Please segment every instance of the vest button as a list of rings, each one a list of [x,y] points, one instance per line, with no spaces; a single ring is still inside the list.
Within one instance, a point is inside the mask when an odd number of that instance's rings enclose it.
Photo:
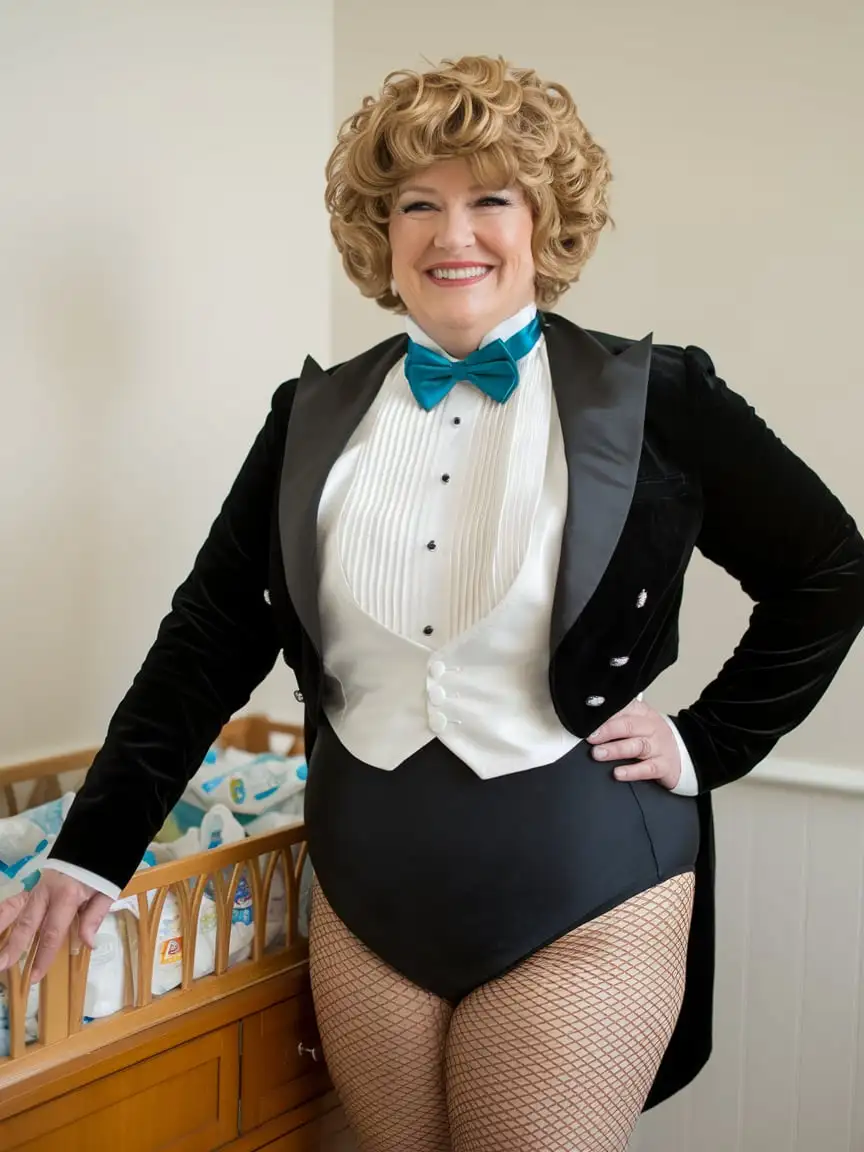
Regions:
[[[428,694],[430,702],[434,705],[439,706],[443,704],[447,697],[446,691],[444,689],[440,684],[433,684],[430,688]]]
[[[629,656],[623,656],[621,657],[615,657],[610,660],[610,666],[615,668],[624,667],[629,663]]]
[[[446,665],[441,660],[434,660],[429,667],[429,673],[432,679],[437,680],[441,678],[446,673]]]
[[[432,712],[429,717],[429,725],[434,734],[441,734],[446,728],[448,724],[447,718],[443,713],[437,712]]]
[[[597,707],[602,706],[605,702],[605,697],[597,695],[595,696],[589,696],[585,702],[588,707]]]

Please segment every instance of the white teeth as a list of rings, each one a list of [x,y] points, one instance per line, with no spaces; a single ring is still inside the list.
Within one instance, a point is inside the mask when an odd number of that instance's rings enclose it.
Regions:
[[[437,279],[462,280],[476,278],[485,274],[489,269],[485,266],[475,266],[455,269],[453,268],[436,268],[431,270],[431,275]]]

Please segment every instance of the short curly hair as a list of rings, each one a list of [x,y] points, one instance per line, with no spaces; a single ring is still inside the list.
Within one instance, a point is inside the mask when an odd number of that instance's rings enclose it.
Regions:
[[[581,273],[609,219],[608,186],[611,176],[607,155],[585,128],[570,93],[562,85],[544,82],[534,70],[515,67],[501,57],[466,56],[424,73],[407,70],[389,73],[377,98],[365,96],[360,109],[343,122],[327,166],[326,204],[330,215],[331,231],[349,277],[365,295],[391,311],[405,311],[401,300],[391,289],[391,255],[387,228],[398,187],[409,175],[443,158],[466,158],[478,182],[491,187],[520,186],[534,216],[533,246],[537,303],[550,308]]]

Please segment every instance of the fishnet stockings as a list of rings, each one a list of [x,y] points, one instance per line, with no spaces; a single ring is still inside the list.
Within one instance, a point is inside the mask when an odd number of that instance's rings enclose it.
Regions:
[[[618,1152],[626,1147],[676,1022],[682,1001],[693,885],[690,873],[643,892],[532,955],[508,974],[477,989],[460,1003],[452,1020],[446,1054],[448,1099],[453,1147],[458,1152]]]
[[[694,879],[688,873],[643,892],[537,952],[508,973],[472,992],[455,1008],[408,982],[362,945],[339,921],[316,886],[310,940],[313,994],[328,1066],[363,1152],[621,1152],[625,1149],[674,1027],[682,1000]]]
[[[362,944],[335,915],[316,881],[313,885],[310,924],[310,972],[314,1004],[328,1070],[360,1147],[365,1152],[451,1152],[442,1055],[453,1010],[450,1004],[405,979]]]

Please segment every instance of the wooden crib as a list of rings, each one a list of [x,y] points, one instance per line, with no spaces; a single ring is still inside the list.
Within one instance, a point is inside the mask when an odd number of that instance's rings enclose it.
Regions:
[[[305,856],[303,826],[272,832],[138,872],[122,894],[138,901],[136,972],[126,948],[123,1010],[103,1019],[84,1023],[83,1013],[90,949],[66,942],[39,987],[38,1038],[27,1044],[25,1022],[32,951],[24,967],[0,975],[8,1000],[10,1056],[0,1059],[0,1149],[7,1152],[205,1152],[219,1148],[239,1152],[347,1152],[353,1147],[323,1063],[308,984],[307,945],[298,928],[299,880]],[[60,777],[77,772],[82,777],[96,750],[90,750],[0,769],[0,789],[8,815],[61,795]],[[155,934],[169,891],[177,902],[183,933],[181,986],[158,997],[152,994]],[[269,751],[275,733],[296,753],[302,752],[302,731],[258,715],[231,720],[219,742],[255,752]],[[229,967],[231,920],[237,886],[244,876],[251,894],[254,928],[250,958]],[[206,888],[215,902],[217,923],[213,974],[193,979],[198,914]],[[265,935],[269,894],[278,870],[285,891],[285,929],[269,947]],[[31,793],[22,804],[20,791],[29,787]]]

